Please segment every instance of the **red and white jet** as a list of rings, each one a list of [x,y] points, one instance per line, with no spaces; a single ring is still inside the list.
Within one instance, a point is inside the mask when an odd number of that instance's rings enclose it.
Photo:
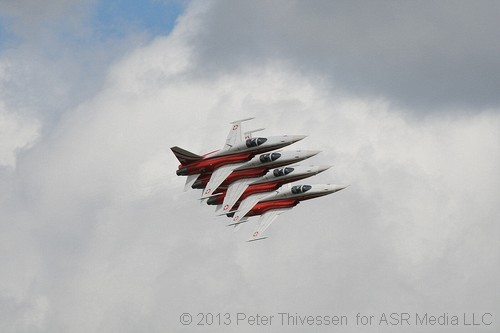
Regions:
[[[282,151],[263,154],[256,156],[248,162],[236,164],[229,164],[221,167],[214,171],[213,174],[201,175],[195,182],[192,187],[195,188],[204,188],[202,195],[202,199],[207,199],[216,193],[222,191],[234,182],[243,179],[248,179],[263,176],[271,169],[280,167],[299,162],[309,158],[319,153],[320,151],[298,150],[294,151]]]
[[[247,132],[244,137],[241,131],[241,122],[252,119],[250,118],[232,122],[231,129],[227,137],[225,146],[221,150],[213,151],[202,156],[195,154],[176,146],[170,148],[181,164],[176,172],[178,176],[188,176],[186,183],[186,187],[197,179],[202,174],[213,173],[212,177],[217,176],[217,182],[224,179],[232,172],[231,168],[227,168],[217,171],[220,168],[230,164],[236,164],[248,161],[258,154],[282,148],[305,138],[305,135],[290,135],[252,138],[251,133],[256,131]],[[207,197],[213,193],[212,188],[207,188],[202,196]],[[214,191],[220,184],[213,186]]]
[[[187,176],[185,190],[189,187],[203,189],[201,199],[209,204],[218,205],[217,211],[232,218],[231,226],[239,226],[253,216],[260,215],[260,222],[249,241],[261,240],[267,238],[262,236],[264,232],[277,217],[284,212],[291,209],[301,201],[307,200],[330,194],[346,188],[348,185],[333,185],[329,184],[311,185],[300,185],[290,186],[289,183],[315,175],[329,168],[329,166],[311,166],[289,165],[316,155],[320,151],[275,151],[303,139],[303,135],[260,137],[253,138],[251,134],[262,129],[242,133],[241,123],[252,118],[248,118],[233,122],[225,144],[222,149],[202,155],[195,154],[176,146],[171,149],[181,164],[176,172],[180,176]],[[269,173],[272,168],[278,168]]]
[[[297,185],[290,187],[281,188],[277,191],[263,195],[259,194],[251,195],[242,201],[237,211],[227,214],[234,221],[228,226],[235,226],[248,221],[248,217],[261,215],[259,225],[252,234],[251,238],[247,241],[254,241],[268,238],[262,236],[264,232],[279,215],[289,210],[295,206],[301,201],[307,200],[327,195],[342,190],[349,185],[323,184],[316,185]]]
[[[270,173],[258,178],[247,178],[238,180],[232,183],[228,186],[227,190],[208,199],[207,204],[212,205],[219,205],[217,210],[222,209],[222,213],[230,212],[232,207],[239,202],[252,195],[260,193],[268,194],[268,193],[276,190],[285,184],[301,180],[318,174],[330,168],[332,166],[309,166],[296,165],[275,169]]]

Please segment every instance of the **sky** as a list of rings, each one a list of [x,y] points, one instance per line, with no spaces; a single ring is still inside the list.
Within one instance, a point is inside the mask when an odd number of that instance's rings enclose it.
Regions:
[[[498,246],[500,181],[500,102],[497,91],[500,71],[498,5],[490,2],[397,3],[393,2],[166,0],[136,1],[25,0],[0,2],[0,331],[5,332],[319,332],[337,330],[345,332],[470,332],[472,314],[480,324],[474,332],[497,332],[500,326],[500,250]],[[334,165],[308,182],[351,184],[344,191],[302,203],[276,220],[264,242],[245,243],[253,227],[246,225],[236,233],[225,226],[227,218],[214,216],[213,207],[198,204],[198,191],[183,191],[184,178],[175,175],[178,162],[168,148],[176,145],[200,155],[223,146],[231,121],[255,116],[244,128],[267,128],[260,135],[304,134],[309,136],[289,148],[323,151],[303,164]],[[347,316],[347,326],[281,324],[279,313],[301,316]],[[416,325],[415,316],[459,316],[460,325]],[[388,327],[379,320],[384,313],[409,313],[412,325]],[[248,316],[275,316],[271,325],[257,326],[237,319],[238,313]],[[230,325],[208,324],[206,314],[224,319],[229,315]],[[356,314],[374,318],[372,324],[358,326]],[[194,319],[188,326],[180,322],[186,312]]]

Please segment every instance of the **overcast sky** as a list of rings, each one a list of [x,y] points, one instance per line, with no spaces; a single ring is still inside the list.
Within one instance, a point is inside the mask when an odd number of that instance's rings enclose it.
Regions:
[[[500,149],[500,47],[499,4],[492,2],[452,2],[426,3],[306,1],[143,1],[140,6],[134,1],[25,0],[13,2],[0,0],[0,331],[5,332],[310,332],[338,330],[345,332],[470,332],[472,328],[463,325],[463,315],[491,313],[492,325],[473,327],[475,332],[497,332],[500,327],[500,250],[499,245]],[[223,147],[230,121],[251,116],[257,118],[245,124],[246,129],[266,127],[262,135],[304,134],[309,136],[290,148],[322,150],[320,154],[302,163],[335,165],[307,182],[352,184],[349,188],[326,197],[304,202],[275,221],[265,242],[245,243],[253,228],[247,225],[235,233],[225,226],[227,218],[214,216],[212,207],[199,205],[197,191],[183,192],[184,178],[174,175],[178,162],[168,148],[177,145],[199,154]],[[271,327],[259,328],[246,324],[196,327],[199,312],[259,315],[276,316]],[[279,312],[317,316],[347,315],[347,327],[281,326]],[[460,326],[415,326],[415,314],[460,316]],[[377,324],[381,313],[410,312],[412,326],[388,328]],[[373,325],[361,329],[356,326],[356,313],[375,316]],[[179,321],[182,313],[191,313],[195,322],[184,327]]]

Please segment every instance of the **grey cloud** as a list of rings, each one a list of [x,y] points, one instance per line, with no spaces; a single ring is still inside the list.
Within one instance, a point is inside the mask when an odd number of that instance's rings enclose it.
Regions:
[[[26,0],[20,0],[16,1],[0,1],[0,18],[4,19],[4,23],[8,29],[20,37],[33,41],[40,39],[41,35],[52,29],[59,29],[63,28],[68,32],[74,33],[79,30],[82,31],[82,21],[86,16],[91,7],[97,1],[71,0],[50,0],[46,1]]]
[[[500,5],[494,2],[480,1],[401,2],[373,1],[354,2],[336,1],[221,1],[214,2],[202,19],[204,28],[194,41],[199,53],[199,66],[209,71],[230,71],[275,59],[290,61],[294,67],[307,71],[311,70],[326,76],[330,79],[335,89],[343,89],[350,93],[365,96],[384,97],[397,104],[420,111],[457,108],[464,109],[479,109],[499,106],[500,98],[496,88],[500,86],[500,46],[498,42]]]

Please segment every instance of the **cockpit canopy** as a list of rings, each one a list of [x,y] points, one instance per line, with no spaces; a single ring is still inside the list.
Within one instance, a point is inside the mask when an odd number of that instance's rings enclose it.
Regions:
[[[312,186],[308,185],[296,185],[291,188],[291,192],[294,194],[298,194],[306,192],[312,188]]]
[[[266,153],[268,154],[264,154],[260,155],[259,160],[260,158],[261,163],[266,163],[277,160],[277,159],[281,157],[281,154],[279,153]]]
[[[283,176],[288,174],[294,170],[292,167],[286,167],[284,168],[276,169],[273,171],[273,175],[276,177],[278,177]]]
[[[258,137],[260,138],[256,138],[248,139],[246,141],[246,146],[249,148],[256,147],[266,142],[267,140],[267,138]]]

